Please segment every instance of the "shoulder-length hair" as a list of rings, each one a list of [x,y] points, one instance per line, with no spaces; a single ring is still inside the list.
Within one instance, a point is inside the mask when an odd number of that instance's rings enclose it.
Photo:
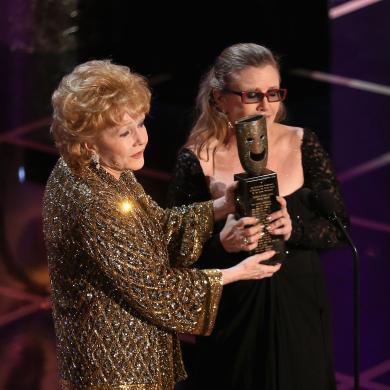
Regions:
[[[227,143],[230,135],[229,127],[224,114],[220,112],[215,103],[213,95],[213,90],[224,90],[234,79],[241,70],[249,66],[256,67],[263,67],[269,64],[279,71],[279,64],[277,59],[268,48],[254,43],[239,43],[226,48],[217,58],[215,63],[205,75],[202,79],[196,101],[197,118],[185,146],[193,148],[199,158],[202,151],[208,144],[211,139],[216,139],[218,145]],[[279,111],[276,116],[275,120],[279,121],[285,118],[285,109],[282,102]]]

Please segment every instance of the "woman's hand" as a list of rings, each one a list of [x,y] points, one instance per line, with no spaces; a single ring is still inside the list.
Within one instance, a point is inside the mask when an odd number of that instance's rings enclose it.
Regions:
[[[263,227],[255,217],[244,217],[238,220],[235,219],[233,214],[229,214],[224,227],[220,233],[220,240],[222,245],[227,252],[251,251],[257,247],[258,241],[263,234]]]
[[[226,188],[224,196],[223,196],[214,200],[213,199],[214,215],[214,219],[217,221],[226,218],[227,215],[234,212],[236,207],[235,200],[235,193],[238,183],[239,182],[234,182]]]
[[[291,219],[288,213],[287,208],[287,203],[283,197],[276,197],[281,206],[281,209],[271,214],[267,218],[268,224],[266,228],[273,235],[282,235],[286,241],[290,238],[292,229]]]
[[[280,269],[281,265],[280,264],[272,265],[265,265],[260,263],[271,258],[275,255],[275,251],[267,251],[262,253],[251,256],[245,259],[241,262],[235,266],[230,268],[221,270],[223,279],[223,283],[224,285],[240,280],[260,279],[273,276],[272,275]]]

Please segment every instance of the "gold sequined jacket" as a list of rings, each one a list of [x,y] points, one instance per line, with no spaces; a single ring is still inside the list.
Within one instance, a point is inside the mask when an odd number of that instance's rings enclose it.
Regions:
[[[222,276],[220,270],[198,270],[186,268],[197,259],[204,241],[210,236],[213,225],[212,203],[208,202],[167,210],[161,209],[144,191],[131,171],[123,172],[119,181],[103,170],[90,166],[81,177],[75,175],[61,158],[49,178],[45,192],[43,212],[45,237],[52,288],[53,313],[55,325],[61,382],[64,389],[92,389],[171,390],[185,375],[176,331],[206,335],[212,331],[222,287]]]

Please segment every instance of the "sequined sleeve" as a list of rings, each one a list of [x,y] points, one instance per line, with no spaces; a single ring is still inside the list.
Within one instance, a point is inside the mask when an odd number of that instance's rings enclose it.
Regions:
[[[153,210],[145,210],[141,204],[124,213],[119,204],[120,199],[101,200],[97,198],[80,212],[78,227],[80,242],[80,250],[85,252],[91,267],[96,267],[107,281],[131,307],[152,323],[176,331],[207,335],[212,329],[222,288],[222,279],[221,272],[217,270],[203,271],[169,267],[165,239],[155,229],[156,225],[153,220],[159,216],[153,214]]]
[[[308,129],[305,129],[301,147],[305,186],[315,193],[318,193],[324,190],[328,191],[332,194],[336,207],[336,212],[346,226],[349,226],[349,221],[340,192],[340,186],[333,169],[332,164],[328,155],[321,145],[316,135]],[[289,243],[294,245],[319,249],[331,248],[340,245],[344,244],[344,239],[341,233],[329,220],[322,216],[317,212],[313,212],[311,218],[303,218],[299,215],[292,221],[293,225],[292,234]]]
[[[190,149],[184,148],[179,152],[173,173],[173,176],[168,189],[167,200],[168,207],[187,205],[196,202],[203,202],[211,198],[205,176],[197,156]],[[236,263],[237,254],[226,252],[221,243],[219,233],[224,225],[225,221],[220,221],[215,224],[213,233],[203,246],[203,251],[195,265],[199,268],[210,267],[220,264],[221,259],[231,258],[231,264]]]
[[[198,259],[202,252],[203,247],[206,241],[210,238],[213,228],[213,208],[212,201],[206,201],[208,202],[196,203],[188,206],[174,207],[165,211],[164,230],[167,243],[170,255],[171,264],[177,266],[189,267]]]
[[[194,263],[200,255],[205,242],[209,239],[213,231],[214,219],[213,201],[196,202],[178,207],[172,207],[167,209],[163,209],[145,192],[140,184],[133,178],[132,185],[136,187],[135,195],[140,203],[144,205],[147,209],[151,210],[156,219],[156,223],[162,226],[165,241],[169,251],[171,265],[176,266],[188,267]]]

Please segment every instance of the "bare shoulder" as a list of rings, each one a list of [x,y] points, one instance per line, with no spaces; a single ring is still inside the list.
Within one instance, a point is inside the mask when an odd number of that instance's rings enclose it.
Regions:
[[[300,127],[297,127],[280,124],[278,123],[279,124],[275,124],[275,129],[277,130],[278,134],[279,141],[280,141],[287,146],[293,146],[300,145],[302,142],[304,131],[304,129]]]
[[[281,124],[277,124],[280,134],[284,137],[292,139],[298,139],[302,140],[304,131],[303,128]]]

